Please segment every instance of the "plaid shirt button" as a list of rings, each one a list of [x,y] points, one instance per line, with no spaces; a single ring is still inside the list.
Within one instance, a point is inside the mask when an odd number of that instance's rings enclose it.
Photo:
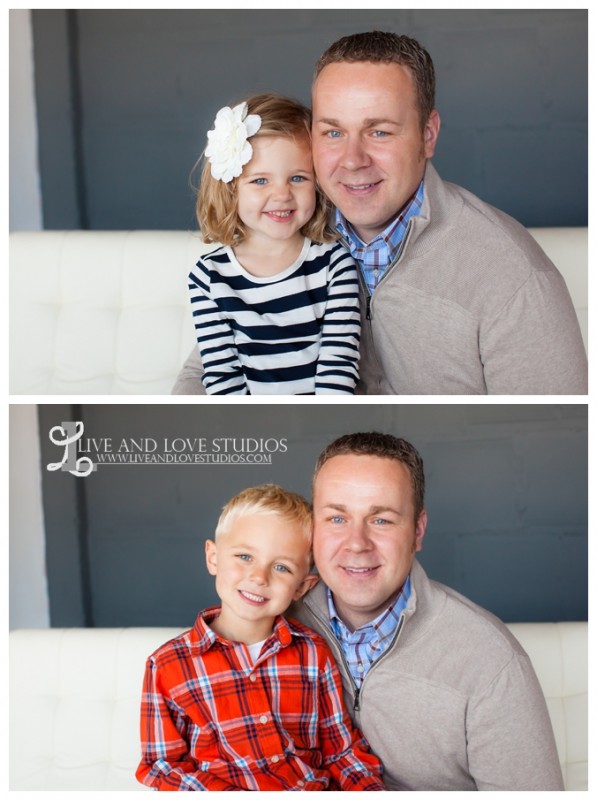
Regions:
[[[266,724],[268,720],[267,716],[265,715],[261,715],[263,716],[260,716],[259,720],[262,724]]]

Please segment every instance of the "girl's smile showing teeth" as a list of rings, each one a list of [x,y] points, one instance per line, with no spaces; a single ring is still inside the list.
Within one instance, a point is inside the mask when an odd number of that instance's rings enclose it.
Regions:
[[[277,220],[286,221],[294,214],[294,210],[288,210],[286,211],[266,211],[265,214]]]

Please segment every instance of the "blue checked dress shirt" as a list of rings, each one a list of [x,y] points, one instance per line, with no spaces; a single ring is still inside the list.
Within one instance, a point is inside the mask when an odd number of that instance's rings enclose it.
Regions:
[[[328,605],[331,629],[342,647],[343,653],[358,689],[360,689],[363,679],[372,665],[389,647],[395,635],[401,615],[406,607],[411,592],[410,575],[395,601],[373,621],[353,631],[349,630],[339,617],[335,608],[331,591],[327,588]]]
[[[417,216],[420,212],[424,196],[424,183],[422,180],[417,190],[401,211],[396,219],[392,221],[388,227],[368,244],[363,243],[350,224],[337,209],[336,214],[336,226],[338,231],[345,240],[353,257],[358,263],[364,278],[369,294],[373,293],[388,266],[392,263],[400,248],[410,219]]]

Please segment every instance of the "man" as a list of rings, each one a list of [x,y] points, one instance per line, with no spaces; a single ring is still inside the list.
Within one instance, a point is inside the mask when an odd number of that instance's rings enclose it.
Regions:
[[[342,672],[346,705],[383,765],[387,790],[560,790],[564,786],[545,700],[527,655],[499,620],[458,593],[427,578],[415,555],[421,550],[427,521],[424,505],[424,472],[421,457],[410,443],[383,433],[358,433],[341,437],[327,446],[317,461],[313,485],[314,557],[322,580],[288,613],[322,634],[330,645]]]
[[[563,278],[522,225],[460,187],[443,182],[431,164],[441,126],[435,103],[435,74],[430,56],[414,39],[390,33],[374,32],[346,36],[330,46],[316,66],[313,88],[313,154],[316,173],[322,189],[336,207],[336,227],[360,266],[362,325],[359,394],[587,394],[587,362],[577,318]],[[202,393],[200,356],[194,352],[183,368],[173,392],[177,394]]]

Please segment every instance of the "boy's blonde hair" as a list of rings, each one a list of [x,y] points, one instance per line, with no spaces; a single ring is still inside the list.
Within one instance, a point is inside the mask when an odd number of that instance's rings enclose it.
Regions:
[[[275,484],[264,484],[260,486],[247,488],[230,499],[222,509],[215,531],[215,538],[228,532],[238,518],[254,514],[277,515],[288,521],[296,522],[301,528],[307,545],[311,548],[312,538],[312,511],[310,503],[301,495],[287,490]]]
[[[196,214],[202,237],[206,242],[230,245],[238,244],[246,238],[247,232],[237,212],[238,203],[237,178],[227,183],[213,178],[209,161],[203,155],[201,182],[196,203]],[[249,115],[256,114],[261,117],[261,126],[251,140],[267,137],[284,137],[294,139],[304,139],[310,144],[311,113],[308,108],[292,98],[272,93],[265,93],[249,97],[246,101]],[[339,237],[330,224],[332,206],[315,182],[316,204],[313,216],[299,231],[303,236],[320,243],[333,241]]]

